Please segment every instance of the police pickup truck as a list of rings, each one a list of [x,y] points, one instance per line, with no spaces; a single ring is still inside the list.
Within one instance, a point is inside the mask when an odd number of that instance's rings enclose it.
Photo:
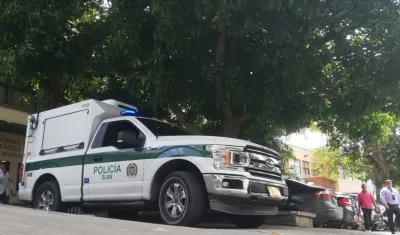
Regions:
[[[84,208],[107,209],[110,216],[133,214],[151,207],[158,210],[164,223],[172,225],[194,226],[201,222],[204,213],[211,210],[229,214],[233,223],[241,228],[254,228],[263,224],[267,215],[277,215],[278,205],[287,199],[288,193],[287,187],[282,177],[282,163],[278,153],[265,147],[244,140],[209,136],[199,136],[191,135],[182,128],[159,120],[140,116],[136,107],[113,100],[98,101],[92,99],[28,116],[23,165],[20,172],[19,200],[31,203],[34,208],[50,211],[62,211],[72,204]]]

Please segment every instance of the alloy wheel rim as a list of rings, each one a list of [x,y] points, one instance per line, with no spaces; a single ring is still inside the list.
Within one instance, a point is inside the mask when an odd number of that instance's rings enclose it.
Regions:
[[[183,214],[186,208],[187,204],[186,192],[185,189],[181,184],[177,183],[172,183],[168,188],[165,194],[164,201],[165,208],[168,214],[173,218],[177,218]]]
[[[38,209],[46,211],[51,211],[53,207],[53,199],[54,199],[53,195],[49,190],[45,190],[40,196],[39,198]]]

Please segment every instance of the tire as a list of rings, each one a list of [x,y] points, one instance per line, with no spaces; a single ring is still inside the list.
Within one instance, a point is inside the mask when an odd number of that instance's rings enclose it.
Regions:
[[[240,228],[257,228],[264,224],[266,219],[266,216],[260,216],[238,215],[231,215],[231,220],[233,223],[235,225]]]
[[[375,224],[373,227],[373,231],[386,231],[387,229],[387,224],[383,221],[382,220],[381,224]]]
[[[107,212],[109,218],[117,219],[128,220],[133,220],[137,218],[138,212],[134,210],[124,210],[112,209],[108,209]]]
[[[161,187],[158,199],[158,204],[162,220],[165,224],[183,226],[195,226],[199,224],[203,218],[207,206],[206,199],[206,193],[205,188],[201,181],[195,177],[192,173],[183,171],[177,171],[169,174],[165,179]]]
[[[61,195],[58,184],[56,182],[52,181],[48,181],[39,186],[34,195],[33,204],[33,208],[36,209],[40,210],[51,211],[64,212],[64,208],[63,204],[61,200]]]

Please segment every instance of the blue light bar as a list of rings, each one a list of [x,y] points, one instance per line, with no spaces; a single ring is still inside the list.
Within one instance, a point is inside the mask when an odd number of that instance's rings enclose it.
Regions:
[[[137,111],[135,110],[124,110],[119,113],[123,116],[135,116],[137,113]]]

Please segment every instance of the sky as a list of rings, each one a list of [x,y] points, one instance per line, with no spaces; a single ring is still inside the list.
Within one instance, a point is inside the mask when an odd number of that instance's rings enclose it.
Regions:
[[[325,146],[326,145],[327,137],[323,134],[319,132],[313,132],[309,130],[307,130],[303,133],[296,133],[284,138],[285,143],[299,147],[307,149],[312,150],[316,148]]]

